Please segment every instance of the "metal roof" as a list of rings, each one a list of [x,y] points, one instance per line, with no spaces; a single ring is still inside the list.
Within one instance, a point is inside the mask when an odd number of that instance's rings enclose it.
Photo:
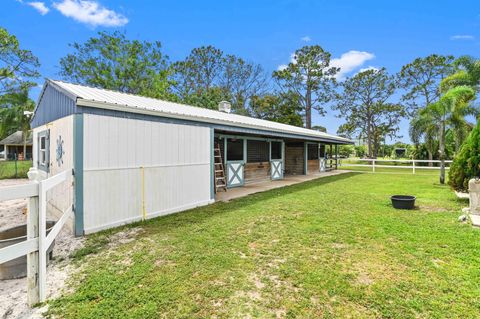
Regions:
[[[22,131],[16,131],[16,132],[12,134],[0,141],[0,144],[3,145],[23,145],[23,136]],[[27,137],[27,145],[32,145],[32,136],[31,131],[30,131]]]
[[[290,134],[334,141],[344,144],[354,142],[348,139],[318,131],[260,119],[187,105],[151,98],[114,91],[96,88],[54,80],[47,80],[66,94],[72,97],[76,97],[77,105],[109,109],[114,109],[129,112],[137,112],[166,117],[170,117],[202,122],[257,129],[266,131]]]

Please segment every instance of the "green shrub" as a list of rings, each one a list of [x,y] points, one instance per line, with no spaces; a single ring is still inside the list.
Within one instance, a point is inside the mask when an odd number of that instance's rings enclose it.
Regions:
[[[480,121],[479,121],[462,146],[459,152],[455,157],[449,171],[449,185],[454,189],[458,191],[468,191],[468,181],[472,178],[480,176]]]
[[[338,149],[338,152],[339,156],[347,158],[353,156],[355,153],[355,147],[352,145],[340,145]]]

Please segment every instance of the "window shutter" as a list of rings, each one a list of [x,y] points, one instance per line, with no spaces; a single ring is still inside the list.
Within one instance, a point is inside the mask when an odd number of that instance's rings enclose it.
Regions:
[[[46,155],[46,170],[47,174],[49,172],[50,164],[50,130],[47,130],[46,135],[46,145],[45,149]]]

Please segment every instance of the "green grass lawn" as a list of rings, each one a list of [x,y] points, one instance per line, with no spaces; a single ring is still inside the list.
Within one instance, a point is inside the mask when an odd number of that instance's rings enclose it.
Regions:
[[[480,318],[480,231],[457,221],[461,208],[467,203],[458,201],[448,187],[437,185],[437,175],[349,174],[330,177],[254,195],[227,203],[221,203],[89,236],[87,247],[75,253],[74,261],[83,267],[71,280],[71,292],[49,303],[51,315],[68,318],[366,318]],[[388,197],[398,192],[417,195],[418,209],[413,211],[393,210]],[[134,241],[114,233],[120,231],[130,233]],[[124,243],[114,244],[121,237]]]
[[[17,163],[14,162],[16,161],[0,161],[0,179],[17,178],[27,178],[27,174],[29,169],[32,165],[32,161],[17,161]]]

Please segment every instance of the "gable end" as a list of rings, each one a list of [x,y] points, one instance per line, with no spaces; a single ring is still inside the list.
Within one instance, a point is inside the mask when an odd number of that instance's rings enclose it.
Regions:
[[[76,98],[70,95],[67,95],[64,91],[59,89],[50,82],[47,81],[40,95],[31,123],[31,127],[35,128],[58,119],[62,118],[75,113],[76,111]]]

